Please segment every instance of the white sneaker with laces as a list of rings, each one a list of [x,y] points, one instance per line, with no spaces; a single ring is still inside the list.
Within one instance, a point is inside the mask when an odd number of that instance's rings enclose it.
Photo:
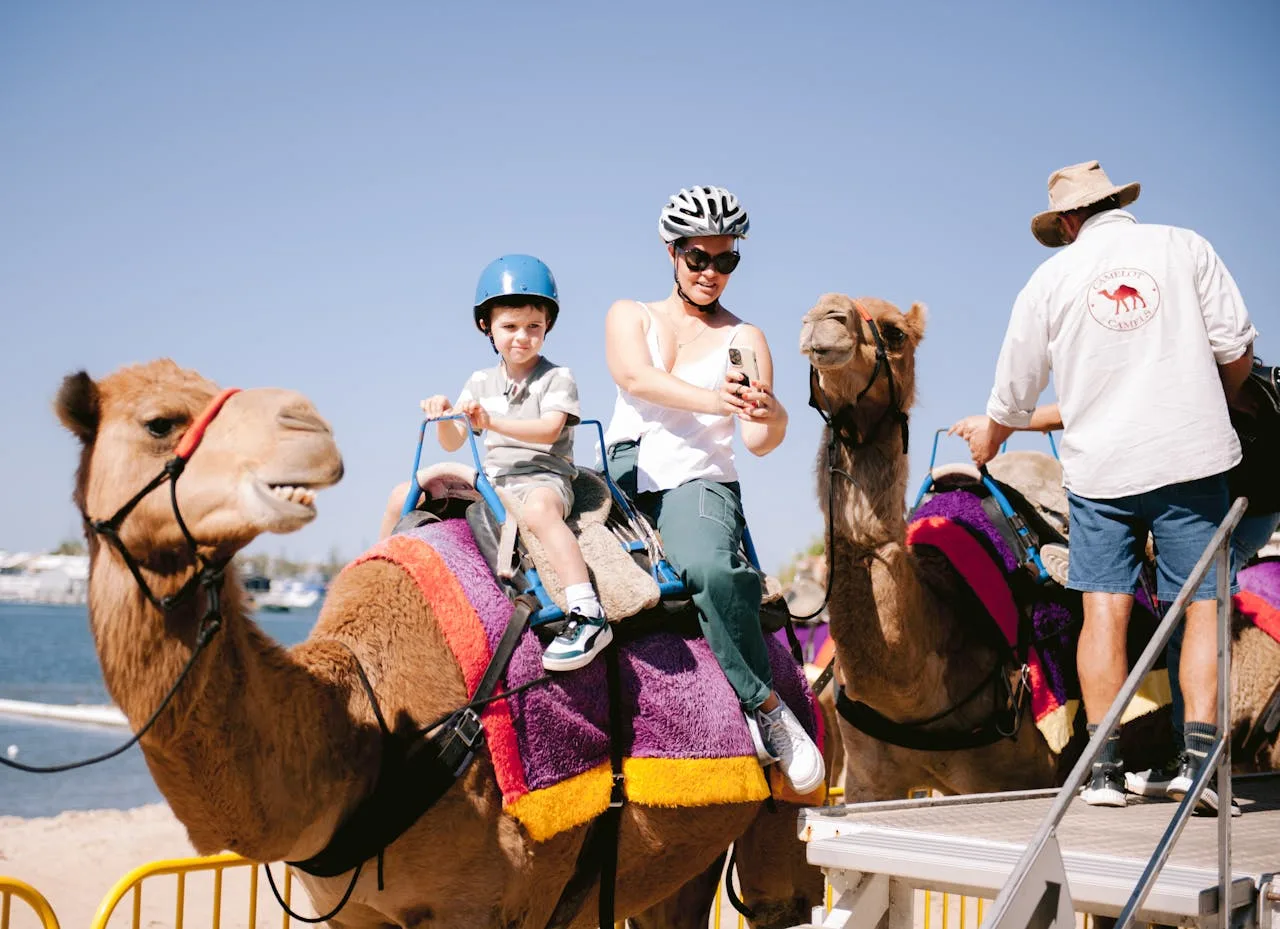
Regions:
[[[784,776],[799,795],[807,794],[817,789],[825,780],[825,766],[821,753],[798,720],[787,706],[782,702],[772,711],[757,710],[756,714],[763,744],[770,754],[778,758],[778,763]]]
[[[746,722],[756,756],[760,763],[765,766],[775,763],[780,760],[765,747],[762,736],[760,726],[754,714],[750,713],[744,713]]]

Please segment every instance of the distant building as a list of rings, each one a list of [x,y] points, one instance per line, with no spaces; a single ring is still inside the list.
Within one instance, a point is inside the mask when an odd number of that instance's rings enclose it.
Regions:
[[[86,602],[89,560],[87,555],[65,555],[0,552],[0,601],[17,601],[78,604]]]

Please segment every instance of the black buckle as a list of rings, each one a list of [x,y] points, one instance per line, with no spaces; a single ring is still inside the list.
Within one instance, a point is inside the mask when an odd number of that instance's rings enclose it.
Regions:
[[[482,739],[483,731],[479,715],[470,707],[466,707],[459,714],[454,726],[455,734],[466,744],[468,748],[474,750]]]
[[[612,784],[609,807],[611,809],[621,808],[625,803],[625,776],[621,773],[614,773],[612,776]]]

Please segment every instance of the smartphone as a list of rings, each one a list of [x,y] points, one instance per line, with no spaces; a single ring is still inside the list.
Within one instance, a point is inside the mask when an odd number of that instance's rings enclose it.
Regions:
[[[757,361],[753,349],[746,347],[730,347],[728,351],[729,365],[746,376],[747,384],[760,381],[760,376]]]

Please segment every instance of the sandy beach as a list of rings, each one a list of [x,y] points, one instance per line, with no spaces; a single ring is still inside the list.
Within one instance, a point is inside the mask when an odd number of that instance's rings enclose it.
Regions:
[[[74,811],[47,818],[0,817],[0,874],[21,879],[46,895],[63,929],[82,929],[89,926],[100,903],[117,881],[138,865],[162,859],[194,856],[185,830],[165,804],[154,804],[131,810]],[[223,876],[221,926],[227,929],[251,929],[281,926],[281,913],[259,871],[257,915],[252,928],[249,919],[249,867],[228,868]],[[172,875],[148,878],[142,895],[140,927],[175,926],[177,881]],[[186,925],[211,926],[214,886],[212,871],[189,875],[184,884]],[[23,901],[13,900],[11,929],[39,929],[39,923]],[[117,929],[131,925],[133,898],[127,895],[118,905],[108,925]],[[305,899],[299,904],[303,912],[311,911]],[[277,880],[282,879],[282,868],[276,867]]]

